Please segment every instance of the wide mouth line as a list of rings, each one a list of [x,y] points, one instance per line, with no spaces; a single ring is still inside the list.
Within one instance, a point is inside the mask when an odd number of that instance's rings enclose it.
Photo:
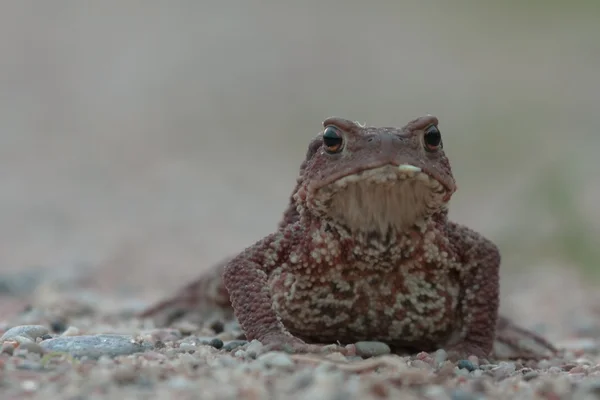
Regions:
[[[365,168],[357,168],[346,173],[336,176],[327,183],[312,187],[316,191],[327,187],[336,186],[346,186],[347,184],[372,181],[377,182],[411,180],[420,181],[424,183],[437,183],[438,188],[448,190],[445,184],[434,177],[426,170],[408,163],[391,163],[381,164],[379,163]]]
[[[377,172],[382,171],[389,170],[389,172],[396,172],[396,174],[401,175],[404,173],[409,175],[418,173],[422,172],[425,173],[421,168],[410,164],[405,163],[399,165],[390,163],[388,164],[381,165],[370,168],[361,169],[356,172],[352,172],[338,179],[342,179],[345,177],[355,175],[376,175]]]

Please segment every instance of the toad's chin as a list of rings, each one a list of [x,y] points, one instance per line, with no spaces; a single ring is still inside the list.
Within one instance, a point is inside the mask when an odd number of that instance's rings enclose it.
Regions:
[[[326,213],[332,220],[340,223],[352,231],[356,232],[360,231],[378,233],[385,235],[391,230],[401,231],[446,208],[448,190],[438,181],[417,167],[410,165],[404,164],[399,166],[389,165],[365,170],[345,176],[319,189],[316,195],[318,204],[326,205]]]

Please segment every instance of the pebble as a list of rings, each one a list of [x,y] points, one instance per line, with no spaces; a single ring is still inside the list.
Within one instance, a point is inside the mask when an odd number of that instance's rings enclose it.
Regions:
[[[585,373],[587,368],[586,366],[579,365],[569,370],[569,372],[570,374]]]
[[[477,369],[479,365],[479,358],[476,356],[469,356],[468,359]]]
[[[364,358],[374,357],[391,353],[391,349],[386,343],[374,341],[360,341],[355,343],[356,354]]]
[[[39,385],[36,381],[32,380],[26,380],[21,383],[21,386],[25,392],[33,392],[37,390],[39,386]]]
[[[28,337],[19,335],[16,335],[9,340],[14,341],[18,343],[18,345],[20,345],[28,343],[35,343],[34,339],[32,339]]]
[[[530,381],[538,377],[539,375],[540,374],[536,371],[528,371],[523,377],[524,380],[526,381]]]
[[[197,348],[194,344],[188,343],[182,343],[178,346],[181,351],[190,352],[195,352]]]
[[[54,333],[61,334],[66,331],[67,327],[68,327],[65,321],[59,319],[51,322],[50,325],[51,328]]]
[[[26,350],[30,353],[43,355],[46,352],[44,348],[39,345],[38,343],[31,341],[26,341],[28,342],[23,342],[19,344],[19,349]]]
[[[434,357],[436,364],[437,365],[438,365],[444,362],[448,359],[448,353],[443,349],[438,349],[435,353]]]
[[[511,362],[500,362],[497,367],[496,367],[492,369],[493,374],[496,379],[496,380],[500,380],[504,379],[508,377],[514,372],[515,372],[516,368],[515,364]]]
[[[476,377],[481,377],[484,373],[485,372],[480,369],[476,369],[470,373],[471,376]]]
[[[223,341],[222,340],[218,338],[213,338],[209,343],[209,345],[217,349],[221,349],[224,345]]]
[[[48,334],[49,330],[45,326],[37,325],[20,325],[12,328],[6,331],[0,338],[0,342],[7,340],[17,340],[16,337],[25,337],[33,341],[34,341],[38,338]]]
[[[256,340],[252,340],[249,344],[246,349],[246,352],[254,358],[259,354],[261,353],[264,346],[263,345],[260,341]]]
[[[17,344],[16,342],[6,341],[7,342],[3,342],[0,349],[0,353],[5,354],[13,355],[15,348]]]
[[[143,352],[153,347],[147,343],[141,344],[135,342],[132,336],[126,335],[103,334],[97,335],[86,335],[80,336],[60,337],[43,341],[40,344],[45,350],[53,352],[65,352],[76,358],[87,357],[91,359],[97,359],[103,355],[113,357]]]
[[[238,348],[247,344],[248,344],[248,341],[244,340],[234,340],[228,342],[224,344],[223,349],[226,351],[230,352]]]
[[[465,369],[470,372],[474,371],[476,368],[476,367],[471,361],[467,360],[459,360],[457,364],[457,367],[460,369]]]
[[[590,366],[594,364],[594,362],[588,359],[584,358],[579,358],[575,360],[575,363],[582,365],[585,365]]]
[[[212,329],[215,334],[219,334],[223,332],[225,328],[224,322],[220,320],[216,320],[210,324],[210,328]]]
[[[416,359],[418,360],[413,360],[410,365],[415,368],[424,370],[428,370],[431,369],[431,366],[426,362],[422,360]]]
[[[257,361],[261,362],[265,367],[270,368],[274,368],[290,370],[296,365],[289,355],[283,352],[268,352],[263,354],[257,358]]]

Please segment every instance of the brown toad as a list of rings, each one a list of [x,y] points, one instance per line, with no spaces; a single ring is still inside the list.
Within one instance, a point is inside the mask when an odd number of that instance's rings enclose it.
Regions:
[[[448,220],[448,204],[457,187],[445,154],[437,118],[425,115],[410,122],[402,128],[368,127],[340,118],[329,118],[323,122],[324,129],[310,144],[288,207],[277,230],[214,269],[213,273],[191,284],[175,297],[144,312],[142,316],[151,316],[176,308],[192,308],[203,302],[232,308],[247,338],[256,339],[273,348],[285,346],[296,351],[316,351],[320,346],[306,344],[348,344],[364,340],[378,340],[386,343],[397,352],[433,351],[441,347],[449,350],[453,359],[472,355],[487,357],[493,352],[497,324],[506,330],[505,343],[518,348],[516,336],[536,339],[546,349],[555,350],[541,338],[513,326],[503,318],[498,320],[500,255],[496,246],[477,232]],[[522,348],[522,355],[534,357]]]

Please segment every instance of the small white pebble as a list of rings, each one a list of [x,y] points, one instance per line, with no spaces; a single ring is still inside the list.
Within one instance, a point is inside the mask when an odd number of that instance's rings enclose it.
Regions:
[[[197,348],[194,344],[190,343],[182,343],[179,345],[179,349],[182,351],[195,351]]]
[[[39,386],[37,382],[33,380],[24,380],[21,384],[22,389],[25,391],[29,392],[33,392],[37,390]]]
[[[247,353],[254,352],[255,354],[259,354],[263,348],[264,346],[257,340],[252,340],[248,345],[246,349]]]
[[[267,367],[272,368],[283,369],[287,369],[292,370],[295,365],[294,361],[291,358],[288,354],[281,352],[268,352],[258,357],[257,360],[262,363]]]
[[[238,358],[242,358],[246,355],[246,351],[241,349],[237,350],[236,350],[234,354],[234,357]]]
[[[594,365],[594,362],[588,359],[584,358],[579,358],[575,360],[575,363],[581,365],[590,366]]]

